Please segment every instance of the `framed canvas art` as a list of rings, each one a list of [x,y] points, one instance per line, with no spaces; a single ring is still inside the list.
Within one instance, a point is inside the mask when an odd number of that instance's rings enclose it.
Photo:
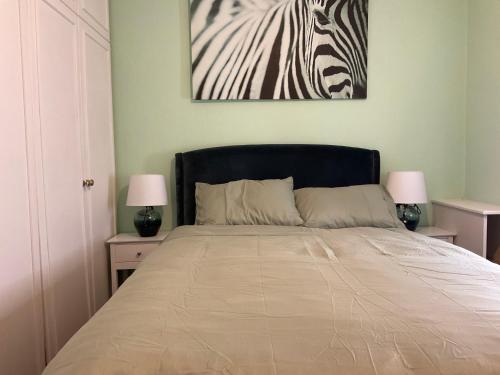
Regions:
[[[367,97],[368,29],[368,0],[190,0],[192,85],[193,100],[342,99],[362,99]]]

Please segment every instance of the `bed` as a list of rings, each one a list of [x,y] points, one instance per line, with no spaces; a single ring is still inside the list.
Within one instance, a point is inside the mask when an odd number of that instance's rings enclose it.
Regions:
[[[195,226],[194,183],[200,181],[215,184],[244,178],[259,179],[294,177],[296,187],[333,187],[379,183],[380,160],[378,151],[332,146],[288,145],[226,147],[194,151],[176,155],[177,217],[179,225],[156,251],[150,255],[110,300],[67,344],[47,367],[44,374],[260,374],[500,374],[500,309],[499,270],[497,266],[459,247],[404,230],[362,227],[330,230],[294,226]]]

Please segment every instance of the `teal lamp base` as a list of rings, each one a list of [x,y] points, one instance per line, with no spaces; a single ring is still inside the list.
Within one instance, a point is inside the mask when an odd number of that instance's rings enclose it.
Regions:
[[[419,223],[420,216],[421,212],[420,208],[416,205],[401,204],[397,204],[397,211],[399,219],[403,222],[407,229],[411,231],[415,231]]]
[[[137,231],[141,237],[151,237],[156,236],[158,232],[162,222],[161,215],[154,207],[149,206],[140,210],[135,214],[134,219],[134,224]]]

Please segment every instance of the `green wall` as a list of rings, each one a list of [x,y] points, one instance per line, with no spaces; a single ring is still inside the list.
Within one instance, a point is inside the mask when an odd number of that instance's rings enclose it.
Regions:
[[[467,49],[467,2],[463,0],[370,0],[368,100],[359,101],[192,103],[190,97],[188,0],[111,0],[111,17],[114,105],[118,185],[118,226],[120,231],[133,231],[132,218],[135,209],[124,207],[128,176],[135,173],[160,173],[167,176],[170,204],[165,209],[164,227],[169,229],[174,221],[175,203],[173,159],[176,152],[221,145],[261,143],[323,143],[375,148],[381,151],[383,171],[403,169],[420,169],[426,173],[430,198],[462,196],[465,188],[465,112],[466,100],[465,85]]]
[[[466,192],[468,198],[500,204],[500,0],[471,0],[469,14],[468,77],[467,91],[468,95],[467,120],[467,145],[466,149],[467,159],[467,177]]]

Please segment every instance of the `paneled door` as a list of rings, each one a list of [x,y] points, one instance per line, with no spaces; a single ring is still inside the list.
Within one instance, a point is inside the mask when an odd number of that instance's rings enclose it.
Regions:
[[[82,87],[82,117],[86,140],[86,176],[93,181],[93,186],[88,187],[85,194],[87,206],[86,213],[88,236],[90,240],[88,248],[90,253],[93,296],[92,302],[94,311],[98,310],[110,297],[109,272],[108,253],[104,243],[115,234],[115,175],[111,83],[110,44],[87,24],[79,21]]]
[[[109,41],[109,7],[108,0],[78,0],[78,11],[80,16],[84,21],[90,25]]]
[[[20,31],[20,2],[15,0],[0,1],[0,150],[0,278],[0,373],[4,375],[26,375],[39,374],[44,367],[43,325],[41,299],[41,285],[36,263],[37,258],[33,259],[32,232],[37,229],[31,227],[30,194],[28,175],[26,125],[23,84],[23,70]]]
[[[43,197],[39,200],[45,203],[43,213],[40,218],[45,228],[41,239],[47,334],[47,360],[51,359],[73,334],[89,319],[91,312],[87,248],[85,233],[83,175],[82,148],[83,142],[80,121],[80,84],[78,66],[78,17],[64,5],[56,0],[37,0],[37,35],[41,140],[43,171]]]

